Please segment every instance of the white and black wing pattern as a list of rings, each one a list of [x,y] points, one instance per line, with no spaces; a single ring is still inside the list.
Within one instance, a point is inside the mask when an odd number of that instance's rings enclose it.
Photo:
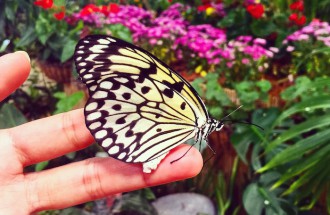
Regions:
[[[78,72],[83,82],[87,85],[90,96],[85,108],[86,124],[97,142],[110,156],[125,162],[144,163],[144,172],[150,172],[170,150],[189,139],[194,138],[199,129],[208,121],[209,117],[203,102],[193,88],[179,75],[154,56],[146,51],[122,40],[108,36],[92,35],[80,40],[75,50],[75,61]]]

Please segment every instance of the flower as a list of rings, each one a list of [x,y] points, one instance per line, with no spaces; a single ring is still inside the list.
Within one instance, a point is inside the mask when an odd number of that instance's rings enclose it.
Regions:
[[[302,15],[301,17],[296,20],[295,21],[296,24],[300,26],[304,25],[306,22],[306,16]]]
[[[110,9],[108,10],[112,13],[118,13],[120,9],[118,5],[114,3],[110,3],[109,6]]]
[[[255,38],[257,39],[254,39],[253,43],[256,44],[264,45],[268,42],[264,39],[260,38]]]
[[[286,51],[290,52],[294,51],[295,48],[292,46],[288,46],[286,49]]]
[[[197,7],[197,11],[201,12],[206,11],[210,6],[211,8],[211,4],[204,4],[206,5],[201,5]]]
[[[298,17],[298,14],[294,13],[293,13],[289,16],[289,20],[292,21],[296,21]]]
[[[257,19],[261,18],[264,12],[264,8],[263,4],[251,4],[246,7],[247,12],[251,14],[250,15],[254,18]]]
[[[209,16],[215,13],[216,11],[213,7],[209,7],[205,10],[205,14]]]
[[[290,5],[290,9],[292,10],[296,10],[302,12],[304,9],[304,2],[301,0],[294,2],[291,4]]]
[[[289,16],[289,20],[294,22],[296,25],[300,26],[305,24],[306,22],[306,16],[302,15],[299,17],[298,14],[294,13],[293,13]]]
[[[45,9],[48,9],[52,7],[53,5],[53,0],[36,0],[34,3],[34,5],[41,7]]]
[[[64,11],[60,11],[62,12],[54,13],[54,17],[58,20],[62,20],[64,18],[65,14],[65,12]]]
[[[95,12],[101,12],[101,9],[95,5],[93,4],[89,4],[87,5],[83,8],[82,9],[80,12],[80,16],[86,16],[91,14]]]

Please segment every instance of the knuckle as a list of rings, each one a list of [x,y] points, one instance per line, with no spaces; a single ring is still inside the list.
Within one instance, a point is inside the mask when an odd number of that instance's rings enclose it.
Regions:
[[[82,183],[86,192],[90,199],[98,199],[98,198],[106,196],[106,194],[103,189],[100,177],[99,169],[97,165],[96,166],[96,162],[95,158],[93,159],[89,159],[85,160],[83,175],[82,179]]]
[[[72,143],[75,148],[78,147],[79,147],[79,139],[77,135],[76,134],[77,129],[78,129],[74,119],[72,118],[71,114],[67,113],[63,113],[65,114],[62,114],[62,121],[63,127],[62,125],[62,130],[66,137],[69,142]]]

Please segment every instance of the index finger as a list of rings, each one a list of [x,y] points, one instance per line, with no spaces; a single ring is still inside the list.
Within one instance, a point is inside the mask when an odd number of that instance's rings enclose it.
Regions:
[[[29,57],[26,52],[20,51],[17,52],[5,55],[0,57],[0,92],[0,101],[1,101],[9,95],[16,89],[25,81],[29,74],[30,68],[30,62]]]

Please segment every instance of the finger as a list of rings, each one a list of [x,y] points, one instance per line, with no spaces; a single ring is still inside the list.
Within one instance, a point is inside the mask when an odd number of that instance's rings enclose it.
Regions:
[[[52,159],[68,153],[82,149],[94,142],[93,138],[86,127],[84,119],[83,109],[76,110],[61,114],[56,115],[24,124],[20,126],[9,129],[7,132],[13,142],[12,144],[23,166],[27,166],[38,162]]]
[[[22,51],[19,51],[14,53],[3,55],[5,56],[0,57],[0,92],[0,101],[1,101],[9,95],[23,83],[27,78],[29,74],[30,68],[30,61],[29,57],[27,53]]]
[[[113,194],[125,192],[166,183],[192,177],[199,173],[203,164],[201,155],[197,149],[193,148],[180,160],[172,164],[170,162],[179,157],[188,150],[189,146],[185,144],[172,150],[160,164],[157,170],[149,174],[142,173],[142,166],[137,164],[130,164],[119,161],[112,158],[94,158],[41,172],[28,174],[27,179],[32,181],[29,185],[30,192],[27,194],[33,198],[29,201],[34,203],[33,212],[48,209],[56,209],[63,208],[104,197]]]

